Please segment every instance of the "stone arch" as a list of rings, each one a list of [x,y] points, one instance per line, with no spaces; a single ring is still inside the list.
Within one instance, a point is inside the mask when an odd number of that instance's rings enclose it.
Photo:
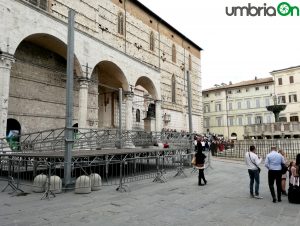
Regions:
[[[13,55],[15,55],[17,51],[21,44],[25,42],[29,42],[46,49],[51,51],[57,54],[65,59],[67,59],[67,44],[59,38],[47,33],[33,33],[22,39],[18,44],[14,51]],[[74,70],[76,74],[78,77],[82,76],[82,69],[79,61],[75,52],[74,61]]]
[[[67,45],[60,39],[52,35],[45,33],[34,33],[22,39],[14,51],[15,62],[12,67],[11,72],[11,76],[9,92],[8,115],[13,115],[18,117],[24,129],[25,133],[41,130],[62,127],[65,123],[65,103],[66,87]],[[77,92],[79,86],[77,80],[74,80],[74,118],[77,117],[78,96]],[[74,77],[82,75],[80,64],[75,54],[74,59]]]
[[[158,99],[158,95],[157,90],[154,84],[151,79],[145,76],[142,76],[138,78],[135,84],[135,86],[141,86],[145,89],[146,89],[153,99],[157,100]]]
[[[120,87],[125,92],[129,90],[129,84],[127,78],[124,73],[122,69],[115,63],[107,60],[103,60],[97,64],[94,68],[92,73],[91,80],[90,89],[97,91],[97,95],[89,96],[89,99],[94,99],[95,101],[93,102],[98,109],[98,112],[89,113],[88,118],[97,118],[98,122],[98,127],[103,128],[113,128],[118,127],[119,107],[119,100],[118,91]],[[123,114],[124,119],[121,121],[125,123],[125,115]]]

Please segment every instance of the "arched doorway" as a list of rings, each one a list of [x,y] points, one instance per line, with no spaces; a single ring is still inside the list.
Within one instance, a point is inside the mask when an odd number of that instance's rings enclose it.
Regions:
[[[39,130],[58,128],[65,124],[66,88],[66,65],[67,45],[62,41],[55,37],[48,34],[34,34],[25,38],[19,45],[14,53],[15,61],[11,70],[11,76],[9,92],[8,115],[17,117],[25,129],[23,132],[28,133]],[[78,103],[78,96],[77,92],[79,86],[76,79],[74,82],[74,104]],[[81,75],[81,68],[75,56],[75,66],[74,77]],[[75,118],[77,114],[77,109],[75,106],[74,110]]]
[[[231,133],[231,138],[229,139],[233,140],[237,140],[237,134],[235,133]]]
[[[19,150],[19,146],[21,131],[21,126],[19,122],[16,119],[10,118],[8,119],[7,120],[7,125],[6,134],[7,140],[12,151],[13,150]]]
[[[156,114],[156,108],[157,92],[154,84],[148,77],[142,76],[143,77],[139,77],[135,84],[134,93],[133,106],[133,110],[138,109],[140,110],[140,118],[143,119],[138,122],[138,121],[134,119],[133,120],[133,129],[138,129],[149,130],[149,126],[154,119],[155,122]],[[153,128],[150,129],[151,130],[153,130]]]
[[[117,128],[119,125],[119,88],[122,88],[123,91],[128,91],[129,86],[126,78],[123,72],[120,67],[116,64],[110,61],[102,61],[96,65],[93,71],[91,79],[91,85],[90,90],[97,90],[97,96],[94,95],[89,97],[94,105],[90,107],[93,108],[98,107],[98,113],[94,112],[89,112],[88,118],[93,119],[98,119],[98,128]],[[122,125],[125,126],[125,114],[122,114]],[[123,101],[122,106],[122,111],[125,112],[125,104]]]
[[[21,133],[21,126],[19,122],[20,121],[15,120],[17,119],[10,118],[8,120],[7,118],[7,123],[6,136],[9,136],[9,133],[12,131],[17,131],[17,134],[20,135]]]

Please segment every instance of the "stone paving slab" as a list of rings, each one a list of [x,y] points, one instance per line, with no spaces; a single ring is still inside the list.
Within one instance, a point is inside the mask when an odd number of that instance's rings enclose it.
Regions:
[[[207,169],[205,173],[208,181],[208,185],[201,187],[197,186],[197,174],[191,174],[191,170],[186,170],[187,178],[181,177],[172,178],[175,172],[167,174],[168,183],[153,183],[151,179],[129,184],[130,191],[123,193],[115,191],[116,186],[105,186],[99,191],[84,195],[79,195],[72,192],[58,194],[56,198],[49,200],[40,200],[42,194],[31,193],[26,196],[12,196],[5,192],[0,193],[0,226],[65,226],[69,225],[122,226],[164,226],[203,225],[207,226],[214,225],[246,226],[273,225],[300,225],[300,205],[289,204],[285,196],[281,203],[273,203],[267,185],[267,170],[263,169],[261,176],[261,195],[265,198],[261,200],[249,198],[248,186],[249,182],[247,170],[243,162],[213,159],[212,163],[213,169]],[[0,182],[0,189],[6,185]]]

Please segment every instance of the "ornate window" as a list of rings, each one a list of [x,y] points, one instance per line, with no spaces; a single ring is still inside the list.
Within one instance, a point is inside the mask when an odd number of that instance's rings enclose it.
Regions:
[[[154,34],[151,30],[150,35],[150,50],[153,51],[154,51],[155,47],[155,43]]]
[[[118,15],[118,32],[120,35],[124,35],[124,16],[122,12],[119,12]]]
[[[172,84],[171,88],[172,92],[172,102],[175,103],[176,101],[176,79],[174,73],[172,76]]]
[[[191,72],[192,68],[192,59],[190,54],[189,56],[189,69]]]
[[[174,43],[172,46],[172,60],[175,64],[176,62],[176,48]]]

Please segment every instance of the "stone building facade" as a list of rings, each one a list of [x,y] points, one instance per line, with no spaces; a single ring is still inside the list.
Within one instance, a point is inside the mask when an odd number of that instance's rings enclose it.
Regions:
[[[285,104],[287,105],[285,110],[280,113],[279,117],[280,121],[285,122],[299,122],[300,112],[300,103],[299,99],[300,95],[300,66],[293,67],[287,68],[272,71],[271,74],[273,75],[275,84],[275,93],[277,97],[279,104]]]
[[[274,122],[274,114],[267,111],[266,106],[273,104],[274,84],[273,77],[258,79],[258,78],[233,84],[223,84],[209,89],[203,90],[204,127],[204,131],[220,135],[227,139],[244,139],[246,135],[245,131],[245,127],[249,127],[255,125],[265,124]],[[261,132],[260,134],[256,134],[256,136],[261,136]]]
[[[23,133],[61,127],[65,127],[67,31],[68,9],[75,9],[75,59],[74,82],[74,125],[90,128],[117,128],[119,120],[118,99],[117,89],[122,88],[124,93],[122,103],[124,128],[130,130],[134,128],[142,129],[144,124],[136,123],[137,109],[141,112],[140,116],[142,121],[151,104],[154,110],[154,126],[151,130],[159,131],[163,128],[167,129],[188,130],[187,93],[186,75],[187,71],[191,74],[193,127],[194,131],[202,132],[202,101],[200,68],[201,48],[139,2],[134,0],[0,0],[1,19],[0,56],[0,137],[4,137],[10,129],[19,130]],[[144,104],[137,104],[140,100]]]

